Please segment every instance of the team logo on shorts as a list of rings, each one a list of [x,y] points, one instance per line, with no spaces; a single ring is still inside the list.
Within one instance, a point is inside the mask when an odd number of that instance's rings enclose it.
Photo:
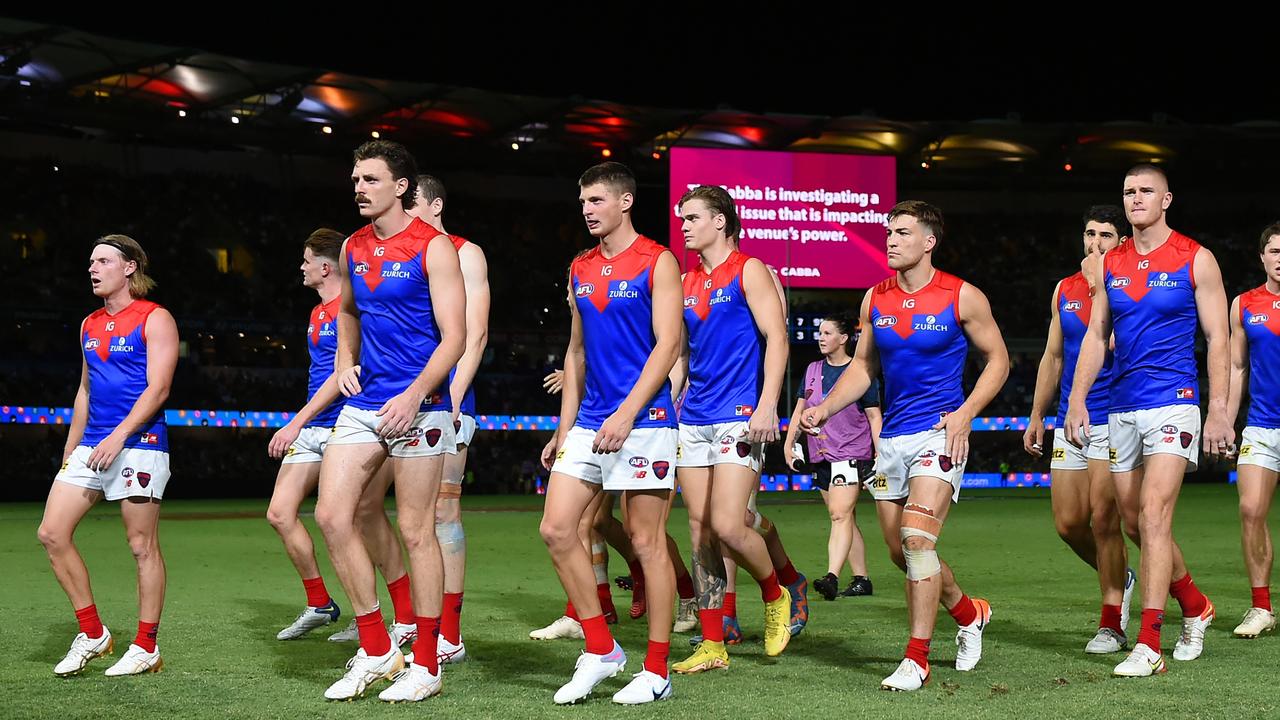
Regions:
[[[895,326],[897,323],[897,318],[894,316],[883,316],[878,318],[877,318],[874,324],[876,328],[887,328]]]
[[[132,477],[135,473],[134,469],[130,467],[125,467],[121,472],[121,476],[127,478]]]
[[[434,447],[438,444],[442,436],[442,431],[437,428],[433,428],[426,430],[425,437],[430,447]]]
[[[144,488],[148,487],[151,479],[151,475],[146,472],[137,472],[137,478],[140,486]]]
[[[648,459],[640,456],[636,456],[629,459],[629,464],[633,467],[638,468],[642,468],[647,467],[649,463]]]
[[[648,408],[648,416],[650,421],[665,421],[667,418],[667,414],[665,408]]]
[[[1054,448],[1052,454],[1052,460],[1064,460],[1066,455],[1065,448]]]
[[[667,461],[656,461],[652,463],[652,469],[655,475],[659,479],[665,479],[668,473],[670,465]]]
[[[737,442],[736,447],[737,453],[740,458],[746,458],[751,452],[751,444],[744,442]]]
[[[353,271],[355,275],[359,275],[358,276],[366,274],[369,270],[370,266],[367,262],[358,262],[354,267]]]
[[[578,297],[586,297],[592,295],[595,289],[593,283],[583,283],[578,286],[574,294]]]
[[[950,457],[946,455],[939,455],[938,457],[940,469],[944,472],[950,472],[953,468],[953,464]]]
[[[1193,433],[1188,432],[1181,432],[1179,438],[1181,446],[1185,449],[1189,447],[1194,439]]]

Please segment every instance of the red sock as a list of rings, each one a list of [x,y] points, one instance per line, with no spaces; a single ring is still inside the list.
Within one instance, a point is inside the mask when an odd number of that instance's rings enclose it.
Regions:
[[[627,563],[631,574],[633,582],[633,587],[638,587],[644,584],[644,573],[642,565],[638,560],[634,560]]]
[[[1149,609],[1143,608],[1141,618],[1141,627],[1138,639],[1138,643],[1146,645],[1157,653],[1161,652],[1160,648],[1161,634],[1164,612],[1160,609]]]
[[[327,606],[331,602],[331,598],[326,588],[322,577],[318,577],[302,580],[306,594],[308,606],[318,608]]]
[[[778,582],[783,585],[790,586],[794,584],[799,580],[799,575],[789,558],[784,567],[776,571]]]
[[[971,599],[966,595],[962,594],[962,597],[955,606],[947,610],[959,626],[966,626],[972,624],[977,618],[977,609]]]
[[[931,638],[922,638],[910,637],[904,657],[912,660],[918,664],[922,668],[928,668],[928,657],[930,650]]]
[[[463,593],[444,593],[443,598],[442,615],[440,619],[440,634],[451,643],[455,645],[460,644],[460,618],[463,602]],[[423,631],[420,625],[419,634]]]
[[[695,596],[695,592],[691,576],[687,572],[676,577],[676,582],[677,592],[680,599],[685,600],[691,599]]]
[[[726,592],[722,608],[724,616],[728,618],[736,619],[736,592]]]
[[[602,610],[606,615],[612,612],[616,612],[612,599],[610,583],[606,582],[597,584],[597,593],[601,606]]]
[[[1208,603],[1208,599],[1195,585],[1189,572],[1186,576],[1170,585],[1170,593],[1177,601],[1184,617],[1198,617],[1205,609]]]
[[[1269,586],[1252,587],[1252,606],[1269,611],[1272,611]],[[85,626],[82,623],[82,632]]]
[[[411,624],[416,622],[416,616],[413,609],[411,589],[409,575],[405,574],[400,578],[386,584],[393,604],[395,622],[402,624]]]
[[[564,615],[574,620],[580,620],[576,611],[576,610],[571,601],[566,603]]]
[[[99,617],[95,603],[75,611],[75,615],[79,624],[80,632],[84,632],[88,638],[95,639],[100,638],[103,634],[104,628]]]
[[[369,657],[379,657],[388,653],[391,648],[391,640],[386,628],[380,608],[375,608],[372,612],[355,617],[361,646]]]
[[[585,649],[587,653],[606,655],[613,650],[614,640],[609,630],[604,615],[598,615],[590,618],[582,618],[581,623],[585,638]]]
[[[1121,628],[1121,607],[1118,605],[1113,605],[1103,604],[1099,628],[1108,628],[1120,634],[1124,634]]]
[[[723,609],[705,609],[699,611],[700,622],[704,640],[710,642],[724,642],[724,634],[723,623],[724,613]]]
[[[412,646],[414,657],[413,663],[425,668],[433,675],[438,674],[438,639],[440,635],[441,617],[434,618],[422,616],[416,616],[418,632],[417,637]]]
[[[659,642],[651,640],[648,643],[647,654],[643,665],[644,669],[659,676],[664,678],[668,677],[668,661],[670,646],[670,642]]]
[[[767,603],[778,599],[781,595],[781,588],[776,572],[771,572],[769,576],[761,580],[757,580],[760,587],[762,600]]]
[[[155,653],[159,622],[154,623],[139,621],[136,635],[133,644],[137,645],[149,653]]]

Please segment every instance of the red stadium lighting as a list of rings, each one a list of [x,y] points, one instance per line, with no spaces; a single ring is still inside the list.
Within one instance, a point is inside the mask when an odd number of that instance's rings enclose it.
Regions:
[[[606,147],[601,150],[601,155],[606,158],[612,157],[612,150]]]
[[[652,158],[655,160],[660,160],[662,156],[660,152],[656,151],[655,150],[652,154]]]
[[[1071,163],[1067,163],[1065,164],[1064,165],[1064,171],[1068,172],[1072,172],[1073,167]]]

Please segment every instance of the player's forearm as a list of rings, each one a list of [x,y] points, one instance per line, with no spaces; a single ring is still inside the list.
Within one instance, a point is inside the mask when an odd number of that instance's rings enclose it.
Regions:
[[[339,329],[337,346],[335,350],[335,374],[340,374],[358,363],[360,348],[360,324],[358,318],[346,312],[340,312],[338,318]]]
[[[1209,384],[1209,395],[1208,410],[1210,414],[1218,414],[1222,417],[1227,417],[1229,352],[1227,338],[1220,336],[1209,339],[1207,358],[1207,365]]]
[[[408,389],[418,395],[426,397],[445,384],[450,370],[459,362],[464,350],[464,342],[462,338],[445,335],[433,352],[424,368],[410,385]]]
[[[673,403],[677,401],[684,389],[688,379],[688,353],[681,353],[680,357],[674,365],[669,377],[671,384],[671,392]]]
[[[455,407],[460,406],[467,390],[473,383],[478,371],[487,343],[487,327],[468,329],[466,348],[461,358],[458,362],[450,388],[450,394]]]
[[[1039,367],[1031,411],[1031,418],[1044,419],[1051,410],[1053,397],[1057,389],[1062,370],[1062,359],[1047,353],[1042,357]]]
[[[114,431],[127,437],[137,432],[154,418],[162,409],[164,403],[168,397],[170,388],[168,383],[160,384],[152,384],[148,385],[135,402],[129,413]]]
[[[829,408],[829,415],[834,415],[855,402],[864,395],[871,385],[871,378],[865,364],[855,357],[841,374],[836,383],[821,404]]]
[[[338,385],[336,372],[329,376],[312,397],[294,416],[292,422],[304,428],[312,419],[338,399],[341,395]]]
[[[986,365],[980,375],[971,393],[957,411],[965,413],[970,418],[975,417],[994,399],[1007,380],[1009,372],[1009,360],[1006,352],[998,352],[988,356]]]
[[[797,403],[790,418],[784,442],[784,448],[791,448],[796,439],[802,414],[805,407],[804,400],[800,399]]]
[[[570,348],[566,353],[565,359],[563,385],[561,393],[561,409],[558,430],[562,437],[575,424],[585,390],[584,384],[585,378],[585,357],[581,348],[576,349]]]
[[[80,444],[87,424],[88,410],[88,393],[82,385],[78,390],[73,405],[73,416],[70,425],[64,451],[68,453]]]
[[[1242,401],[1243,390],[1248,372],[1247,367],[1233,363],[1229,371],[1227,413],[1227,423],[1234,427],[1237,421]]]
[[[1073,380],[1069,402],[1084,402],[1101,369],[1106,351],[1106,340],[1090,331],[1085,337],[1082,343]]]
[[[630,416],[638,415],[650,402],[668,379],[673,366],[679,357],[680,349],[678,340],[659,338],[648,358],[637,381],[618,409]]]

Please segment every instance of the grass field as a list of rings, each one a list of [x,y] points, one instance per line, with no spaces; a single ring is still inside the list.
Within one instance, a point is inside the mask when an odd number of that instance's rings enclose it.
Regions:
[[[1170,662],[1167,676],[1123,681],[1109,675],[1119,656],[1091,657],[1081,652],[1097,621],[1097,582],[1053,532],[1047,492],[1032,490],[973,493],[952,514],[940,547],[968,593],[990,599],[994,611],[981,664],[970,674],[952,669],[954,623],[942,612],[934,642],[932,685],[911,695],[880,692],[877,684],[898,662],[907,636],[901,576],[887,561],[869,502],[858,508],[877,595],[826,602],[813,593],[811,623],[779,659],[766,659],[760,643],[761,605],[753,584],[744,573],[739,613],[749,640],[732,651],[730,670],[676,679],[673,700],[648,706],[621,709],[607,700],[623,679],[608,680],[584,706],[554,707],[550,695],[570,676],[580,645],[572,641],[528,641],[526,633],[558,616],[564,600],[537,532],[541,497],[477,497],[464,500],[470,559],[462,627],[471,661],[447,668],[444,695],[417,706],[384,706],[372,695],[351,704],[326,704],[321,693],[340,673],[354,646],[326,642],[327,627],[300,641],[277,642],[273,634],[291,621],[304,603],[301,585],[264,516],[266,501],[169,502],[161,527],[170,583],[159,642],[167,665],[160,675],[109,680],[100,673],[110,662],[98,660],[78,678],[58,679],[50,672],[76,632],[75,620],[35,537],[41,508],[34,505],[0,505],[0,604],[7,622],[0,636],[0,718],[331,718],[424,715],[465,718],[618,717],[848,718],[865,717],[974,718],[1260,718],[1280,716],[1280,700],[1270,683],[1280,650],[1276,637],[1241,642],[1229,634],[1250,602],[1240,556],[1233,486],[1191,486],[1183,491],[1175,530],[1199,585],[1217,604],[1219,619],[1209,631],[1203,658],[1191,663]],[[133,565],[114,506],[102,506],[83,523],[76,539],[91,569],[99,612],[117,637],[117,659],[136,628]],[[779,527],[798,568],[812,576],[825,564],[826,515],[819,501],[762,502]],[[643,656],[645,624],[626,620],[614,631],[630,656],[628,671],[638,672]],[[669,526],[686,551],[688,542],[684,513],[677,508]],[[1173,602],[1164,645],[1169,656],[1180,616]],[[340,585],[322,553],[326,582],[346,609]],[[685,657],[687,636],[675,636],[672,659]],[[626,572],[615,556],[611,574]]]

